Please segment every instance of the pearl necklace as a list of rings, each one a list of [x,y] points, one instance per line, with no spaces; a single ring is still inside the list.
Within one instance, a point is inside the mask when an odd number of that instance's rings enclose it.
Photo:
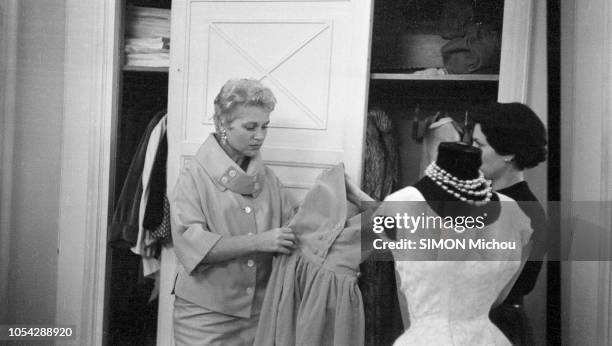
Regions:
[[[490,201],[492,196],[492,189],[490,180],[485,179],[483,173],[479,170],[479,175],[476,179],[465,180],[459,179],[438,166],[435,162],[432,162],[425,171],[426,175],[441,188],[449,194],[463,202],[477,206],[482,206]],[[476,199],[467,198],[472,196],[478,198]]]

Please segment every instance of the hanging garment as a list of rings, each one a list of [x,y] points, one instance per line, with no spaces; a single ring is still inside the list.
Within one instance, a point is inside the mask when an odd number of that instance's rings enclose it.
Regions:
[[[422,143],[425,135],[428,130],[430,125],[436,121],[441,117],[441,113],[439,111],[433,115],[428,116],[423,119],[419,119],[420,109],[417,105],[413,119],[412,128],[412,139],[418,143]]]
[[[159,145],[155,156],[155,160],[151,169],[150,177],[148,183],[149,191],[142,225],[144,229],[150,232],[158,228],[162,222],[164,215],[164,199],[166,195],[166,166],[168,149],[167,136],[165,130],[161,137]]]
[[[136,245],[139,228],[139,218],[140,202],[143,190],[142,179],[142,175],[148,142],[151,134],[158,123],[166,113],[165,110],[156,114],[149,123],[142,136],[135,154],[128,170],[118,201],[116,205],[111,223],[109,227],[109,241],[112,246],[122,248],[130,247]]]
[[[163,211],[163,215],[162,220],[159,226],[152,231],[151,232],[152,237],[163,245],[172,242],[171,230],[170,209],[169,200],[166,194],[164,197]]]
[[[163,216],[163,191],[159,191],[159,178],[165,178],[165,168],[162,173],[158,167],[157,171],[158,177],[153,175],[156,163],[159,167],[161,161],[166,162],[162,157],[167,157],[166,122],[165,115],[159,122],[152,132],[149,139],[143,167],[142,180],[143,192],[140,199],[137,244],[131,248],[132,252],[142,257],[143,273],[144,277],[149,277],[158,272],[161,266],[160,260],[156,258],[152,246],[155,240],[150,233],[145,230],[145,214],[149,212],[149,219],[160,220]],[[161,206],[156,210],[147,209],[151,205],[159,205]],[[155,194],[151,195],[152,190]]]
[[[399,300],[394,263],[389,261],[370,259],[360,265],[359,287],[362,294],[365,318],[365,340],[364,345],[374,345],[378,346],[391,345],[395,339],[401,335],[405,327],[403,323]]]
[[[361,295],[357,284],[358,268],[361,258],[360,232],[361,216],[356,212],[357,208],[347,203],[346,196],[343,165],[338,165],[320,176],[314,186],[306,195],[297,212],[288,224],[298,238],[297,247],[291,255],[277,255],[273,260],[272,271],[265,295],[254,345],[364,345],[364,319]]]
[[[360,265],[361,276],[358,281],[363,300],[365,315],[365,345],[389,345],[404,331],[396,291],[397,293],[395,271],[393,262],[370,259]],[[363,189],[367,194],[376,199],[381,200],[396,189],[399,182],[399,158],[398,147],[393,132],[393,125],[391,120],[383,110],[370,110],[367,117],[366,140]]]
[[[154,161],[147,181],[146,176],[143,172],[143,185],[148,187],[148,196],[146,188],[142,198],[146,203],[146,207],[144,213],[140,213],[142,220],[139,224],[141,226],[140,231],[143,235],[138,237],[145,238],[141,242],[140,253],[142,257],[143,269],[144,276],[154,278],[155,282],[154,288],[149,301],[156,299],[159,293],[160,281],[160,277],[159,273],[161,266],[161,240],[157,238],[152,230],[158,229],[166,218],[167,233],[165,233],[166,237],[170,232],[169,223],[169,208],[166,208],[168,204],[166,196],[166,167],[168,147],[167,142],[167,132],[166,117],[160,123],[162,130],[161,138],[157,147]]]
[[[399,156],[397,143],[393,133],[393,123],[387,114],[381,110],[370,110],[367,117],[366,138],[366,143],[364,163],[364,178],[363,187],[364,191],[372,197],[378,200],[382,200],[387,195],[394,191],[398,184],[399,180]]]

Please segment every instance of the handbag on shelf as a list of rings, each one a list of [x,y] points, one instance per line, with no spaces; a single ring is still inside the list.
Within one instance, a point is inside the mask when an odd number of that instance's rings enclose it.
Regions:
[[[494,29],[492,25],[479,23],[475,23],[467,26],[465,36],[453,39],[441,47],[441,51],[445,67],[450,74],[491,73],[498,73],[499,67],[501,44],[500,33]]]

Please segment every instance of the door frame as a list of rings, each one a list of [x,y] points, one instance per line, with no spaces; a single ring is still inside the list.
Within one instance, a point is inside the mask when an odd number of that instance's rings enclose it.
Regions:
[[[76,338],[66,343],[76,345],[103,345],[104,300],[108,210],[111,181],[110,172],[114,134],[112,128],[117,112],[117,89],[119,56],[118,51],[121,0],[106,1],[92,0],[66,0],[64,107],[64,119],[62,141],[59,232],[58,237],[58,258],[56,324],[71,325],[75,327]]]
[[[528,95],[530,58],[531,58],[531,47],[533,27],[534,0],[505,0],[504,7],[501,56],[500,61],[498,102],[519,102],[526,103]]]

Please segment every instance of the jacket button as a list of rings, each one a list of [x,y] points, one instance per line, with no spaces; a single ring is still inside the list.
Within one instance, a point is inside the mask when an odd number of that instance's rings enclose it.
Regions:
[[[235,177],[236,175],[236,171],[234,170],[230,170],[228,173],[230,177]]]
[[[253,288],[251,287],[247,287],[246,289],[246,293],[248,294],[252,294],[253,292]]]
[[[246,206],[244,209],[244,211],[248,214],[250,214],[252,212],[252,208],[250,206]]]
[[[247,262],[247,266],[249,267],[253,267],[254,265],[254,261],[251,259],[250,258]]]
[[[221,182],[225,184],[226,183],[228,182],[228,178],[225,176],[224,176],[221,178]]]

